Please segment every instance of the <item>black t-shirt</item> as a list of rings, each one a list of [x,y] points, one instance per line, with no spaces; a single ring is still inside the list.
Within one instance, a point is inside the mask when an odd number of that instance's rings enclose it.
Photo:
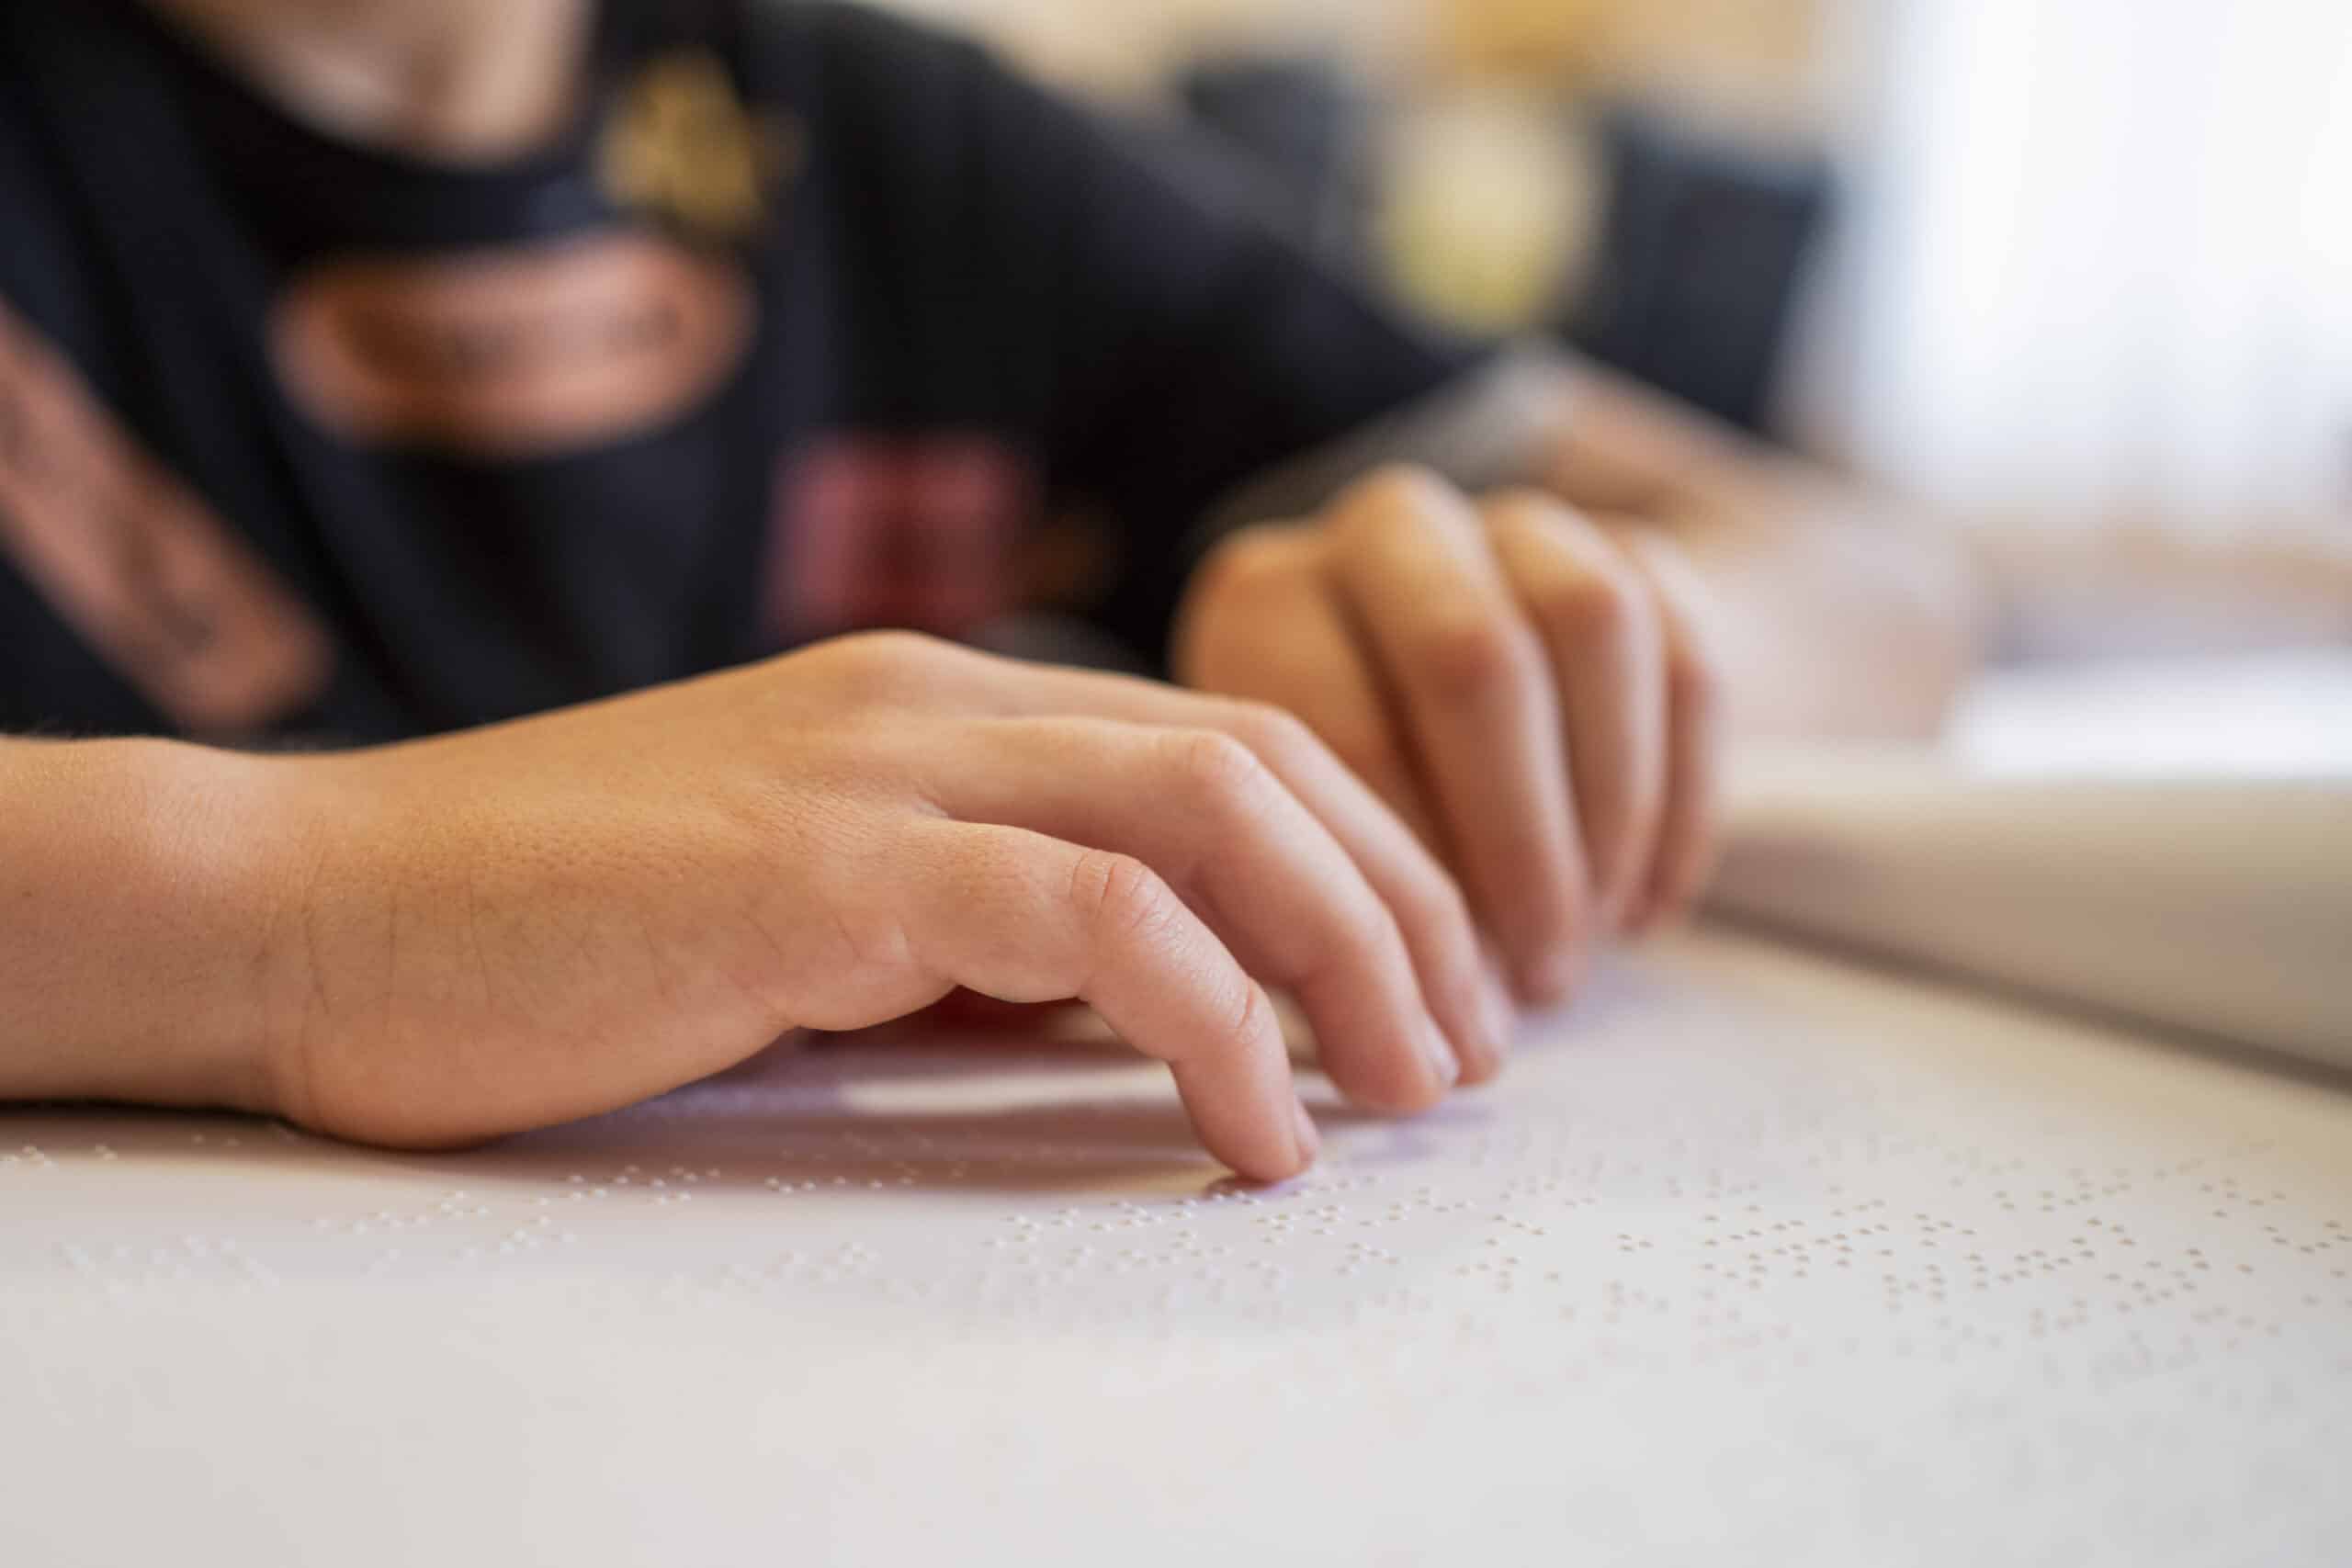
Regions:
[[[1426,341],[1234,204],[1215,200],[1108,125],[1013,78],[973,47],[844,6],[605,0],[595,30],[589,102],[558,144],[496,167],[450,166],[339,141],[287,116],[133,0],[0,0],[0,729],[382,739],[477,723],[677,677],[860,626],[912,625],[960,636],[1012,606],[1072,605],[1147,654],[1158,649],[1200,513],[1237,481],[1428,392],[1468,365],[1464,350]]]

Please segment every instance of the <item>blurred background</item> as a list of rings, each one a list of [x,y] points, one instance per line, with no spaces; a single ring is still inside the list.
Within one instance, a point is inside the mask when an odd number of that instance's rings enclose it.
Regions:
[[[1365,266],[1430,317],[1480,332],[1551,333],[1719,414],[1973,522],[2052,541],[2125,535],[2178,551],[2276,544],[2278,611],[2255,626],[2341,640],[2350,629],[2341,600],[2311,598],[2308,564],[2352,559],[2352,12],[2337,0],[893,0],[899,8],[980,33],[1037,73],[1149,117],[1185,119],[1258,163],[1308,242]],[[2078,626],[2040,635],[2096,639]]]

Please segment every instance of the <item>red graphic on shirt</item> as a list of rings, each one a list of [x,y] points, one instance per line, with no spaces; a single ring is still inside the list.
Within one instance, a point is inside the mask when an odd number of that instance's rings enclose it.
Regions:
[[[167,716],[190,733],[226,737],[254,731],[315,697],[328,679],[334,652],[322,625],[203,500],[149,455],[96,399],[74,367],[0,299],[0,546],[74,629]]]
[[[978,436],[843,436],[785,459],[779,469],[767,598],[768,626],[784,641],[886,626],[964,637],[1012,606],[1014,594],[1014,548],[1035,509],[1036,488],[1032,466],[1004,445]]]
[[[655,428],[698,407],[735,371],[751,342],[757,310],[750,279],[738,264],[658,235],[618,228],[495,250],[341,259],[301,276],[275,308],[271,345],[281,380],[302,410],[328,430],[358,442],[421,445],[504,459],[578,450]]]

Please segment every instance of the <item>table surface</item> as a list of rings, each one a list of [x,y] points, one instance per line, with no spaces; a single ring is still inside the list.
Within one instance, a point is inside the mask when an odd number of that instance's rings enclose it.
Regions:
[[[1329,1562],[2321,1563],[2352,1558],[2352,1091],[2336,1080],[2073,1022],[1705,931],[1611,963],[1578,1009],[1532,1026],[1506,1080],[1409,1123],[1348,1118],[1315,1079],[1329,1154],[1309,1179],[1257,1191],[1222,1183],[1195,1152],[1158,1069],[1095,1048],[900,1039],[763,1061],[635,1111],[452,1157],[407,1157],[334,1145],[262,1121],[44,1108],[0,1114],[0,1563],[1204,1562],[1218,1552]]]

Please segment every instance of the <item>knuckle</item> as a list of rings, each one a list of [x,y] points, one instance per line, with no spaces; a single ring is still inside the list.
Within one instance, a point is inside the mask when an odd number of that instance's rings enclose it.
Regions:
[[[1234,1003],[1230,1039],[1245,1049],[1252,1043],[1265,1036],[1276,1028],[1271,999],[1261,985],[1246,981],[1238,987],[1240,994]]]
[[[1202,565],[1203,580],[1217,592],[1253,597],[1290,585],[1302,558],[1296,547],[1295,529],[1274,524],[1258,524],[1238,530],[1219,543]]]
[[[1173,897],[1157,874],[1134,857],[1096,849],[1082,852],[1071,867],[1069,897],[1073,907],[1097,941],[1122,942],[1149,938],[1168,926]]]
[[[1586,526],[1582,514],[1545,491],[1517,485],[1496,491],[1485,499],[1484,510],[1491,525],[1505,528],[1530,528],[1555,531],[1570,526]]]
[[[899,629],[888,629],[854,633],[841,640],[843,646],[855,649],[864,660],[881,667],[933,662],[950,647],[936,637],[916,631]]]
[[[1483,699],[1520,690],[1532,678],[1533,660],[1524,637],[1497,615],[1465,614],[1433,621],[1418,637],[1417,659],[1425,675],[1443,695],[1460,699]]]
[[[1264,761],[1272,762],[1311,756],[1324,750],[1324,743],[1310,726],[1287,708],[1271,703],[1242,701],[1234,703],[1227,711],[1227,730]]]
[[[1222,803],[1245,801],[1255,797],[1268,782],[1268,770],[1256,752],[1241,740],[1219,729],[1174,731],[1170,740],[1170,762],[1178,783],[1193,798]]]
[[[851,680],[861,694],[881,696],[922,688],[944,661],[960,652],[951,645],[926,634],[902,630],[879,630],[850,634],[835,640],[829,650],[846,666]]]
[[[1531,592],[1532,608],[1538,618],[1557,636],[1575,641],[1614,640],[1645,634],[1653,626],[1655,619],[1645,590],[1631,570],[1612,563],[1564,575]]]
[[[1365,527],[1382,528],[1416,524],[1433,513],[1441,513],[1459,504],[1459,493],[1448,479],[1428,467],[1408,463],[1390,463],[1374,470],[1348,490],[1340,503],[1341,515]]]

